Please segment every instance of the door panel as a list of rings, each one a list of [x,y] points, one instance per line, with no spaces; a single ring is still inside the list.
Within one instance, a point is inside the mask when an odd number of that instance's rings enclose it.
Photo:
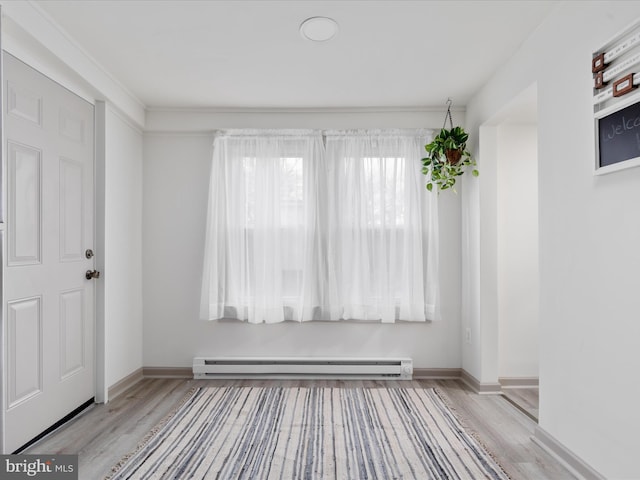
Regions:
[[[4,287],[5,349],[5,453],[14,451],[94,396],[95,384],[94,360],[95,280],[86,280],[85,271],[94,269],[94,259],[85,259],[84,250],[94,247],[94,219],[93,175],[94,167],[93,124],[93,106],[13,57],[4,53],[5,100],[5,152],[7,164],[7,188],[6,283]]]
[[[7,112],[11,115],[31,122],[38,126],[42,126],[42,111],[43,97],[23,86],[9,81],[7,84],[8,99],[7,100]]]
[[[84,289],[77,289],[60,293],[60,355],[61,367],[60,372],[62,380],[83,370],[85,365],[84,338]]]
[[[83,225],[83,181],[84,177],[83,164],[67,158],[60,158],[60,261],[77,261],[82,260],[82,248],[84,244],[83,235],[84,230]]]
[[[8,407],[13,408],[42,391],[42,359],[41,354],[42,332],[41,301],[40,297],[26,299],[9,302],[7,331],[8,339],[8,362],[9,368],[7,373],[8,395]]]
[[[9,242],[9,265],[18,265],[39,264],[41,259],[41,227],[42,223],[41,214],[41,153],[39,149],[13,142],[8,142],[8,194],[9,218],[13,219]]]

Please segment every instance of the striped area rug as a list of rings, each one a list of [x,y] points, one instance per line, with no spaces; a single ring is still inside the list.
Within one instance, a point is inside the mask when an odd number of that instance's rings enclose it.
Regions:
[[[154,430],[137,450],[113,469],[109,479],[346,479],[508,479],[507,475],[476,440],[466,432],[435,390],[407,388],[286,388],[217,387],[197,389],[176,411]]]

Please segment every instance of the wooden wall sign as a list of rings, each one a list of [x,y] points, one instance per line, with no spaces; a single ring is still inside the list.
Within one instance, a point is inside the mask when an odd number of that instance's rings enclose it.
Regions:
[[[593,53],[591,71],[593,78],[593,99],[596,148],[596,159],[594,173],[598,175],[640,165],[640,91],[638,87],[640,83],[640,20],[633,24]]]

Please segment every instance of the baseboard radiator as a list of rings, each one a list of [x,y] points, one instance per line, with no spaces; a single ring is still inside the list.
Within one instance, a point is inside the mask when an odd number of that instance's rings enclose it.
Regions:
[[[237,379],[376,379],[389,380],[393,379],[406,380],[412,380],[413,369],[412,358],[359,358],[279,357],[196,357],[193,361],[193,373],[195,379],[218,379],[222,378]]]

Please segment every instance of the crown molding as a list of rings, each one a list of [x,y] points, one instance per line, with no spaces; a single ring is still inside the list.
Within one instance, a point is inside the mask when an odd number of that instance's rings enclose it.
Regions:
[[[20,2],[0,1],[3,17],[7,17],[20,29],[32,38],[43,48],[39,51],[33,53],[35,57],[42,56],[43,52],[61,62],[78,76],[94,90],[94,100],[107,100],[140,127],[144,127],[145,121],[145,105],[130,91],[99,63],[45,11],[41,7],[31,0]]]
[[[348,107],[214,107],[168,107],[156,106],[146,108],[147,113],[168,113],[223,114],[301,114],[313,113],[317,114],[352,113],[356,114],[369,113],[401,113],[405,112],[416,113],[437,113],[446,112],[447,107],[421,106],[376,106],[358,107],[354,106]],[[453,112],[466,113],[466,107],[450,107]]]

